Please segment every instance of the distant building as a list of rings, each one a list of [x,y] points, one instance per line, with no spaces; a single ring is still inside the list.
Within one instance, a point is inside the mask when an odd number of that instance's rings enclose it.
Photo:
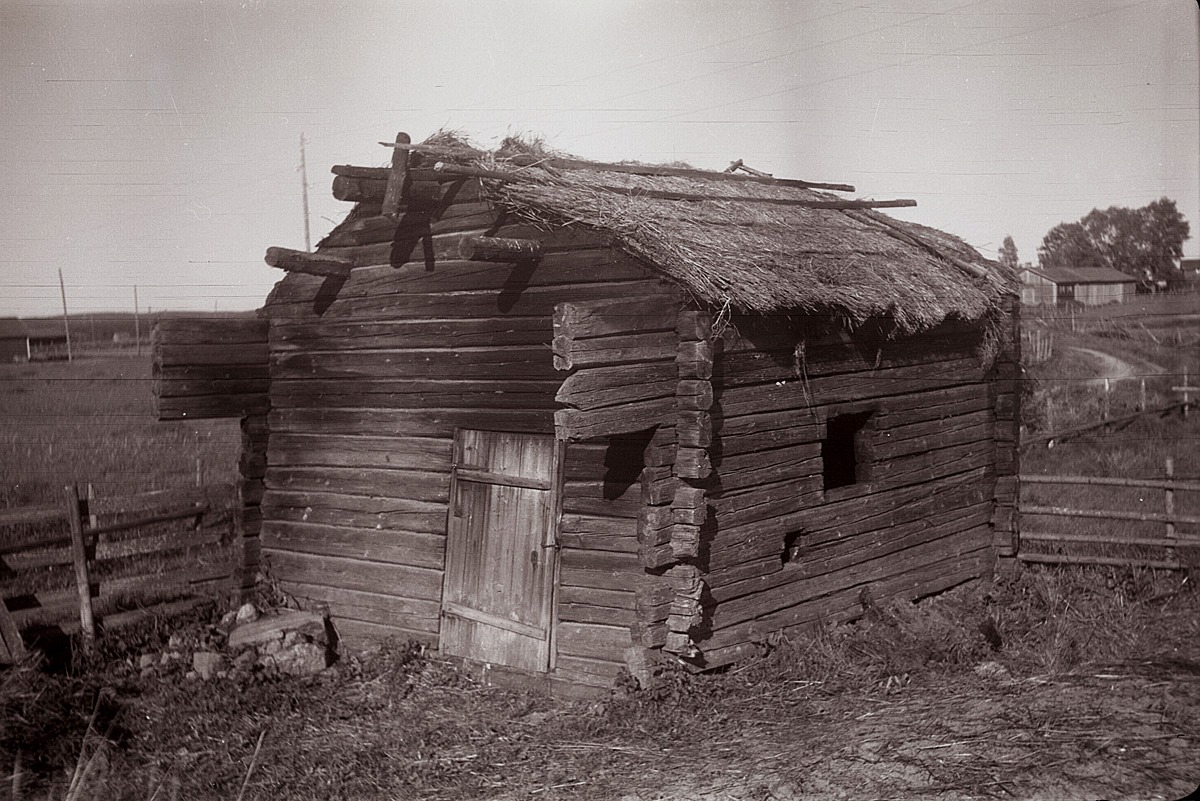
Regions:
[[[1018,273],[1021,284],[1021,301],[1023,306],[1046,305],[1057,305],[1057,290],[1055,282],[1042,271],[1028,266],[1023,266]]]
[[[29,360],[29,335],[23,323],[18,318],[0,318],[0,361],[4,362],[25,361]]]
[[[1180,265],[1180,269],[1188,278],[1200,275],[1200,257],[1186,257],[1181,259]]]
[[[1053,282],[1056,288],[1057,303],[1061,304],[1073,302],[1088,306],[1127,302],[1136,295],[1137,281],[1135,277],[1110,268],[1045,268],[1037,271],[1043,276]]]
[[[65,360],[68,356],[67,349],[67,337],[62,319],[52,318],[21,320],[28,336],[28,360],[35,361]]]

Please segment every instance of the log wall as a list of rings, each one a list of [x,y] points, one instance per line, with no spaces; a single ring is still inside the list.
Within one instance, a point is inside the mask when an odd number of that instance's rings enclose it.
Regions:
[[[998,474],[1013,462],[997,445],[999,427],[1011,425],[1011,404],[989,379],[1006,364],[985,364],[982,328],[957,324],[895,342],[855,340],[836,333],[808,340],[794,330],[726,331],[718,345],[713,370],[711,473],[704,483],[712,532],[702,539],[697,559],[706,585],[702,616],[692,630],[702,666],[715,667],[749,654],[768,633],[861,615],[866,597],[880,604],[893,597],[913,598],[936,592],[972,578],[990,575],[995,557],[993,523]],[[865,424],[855,440],[856,477],[842,487],[825,475],[830,420],[854,415]]]
[[[349,641],[397,636],[437,643],[452,445],[456,427],[554,434],[555,393],[563,382],[552,355],[554,311],[565,302],[656,295],[667,286],[602,238],[580,231],[541,232],[505,216],[486,201],[477,180],[445,179],[419,202],[402,200],[397,216],[382,213],[380,185],[342,174],[338,192],[362,200],[350,217],[321,243],[316,254],[353,263],[347,278],[289,272],[269,297],[271,398],[269,454],[263,501],[262,552],[269,571],[286,593],[329,608],[340,634]],[[595,443],[572,447],[575,464],[565,497],[556,658],[560,672],[611,677],[613,648],[630,640],[628,617],[634,590],[624,568],[636,562],[635,516],[623,498],[605,499],[602,477],[585,475],[604,449]],[[477,261],[479,238],[541,241],[534,258],[511,262]]]

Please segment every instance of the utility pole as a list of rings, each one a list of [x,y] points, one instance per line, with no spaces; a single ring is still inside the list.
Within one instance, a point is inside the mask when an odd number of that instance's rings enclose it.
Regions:
[[[67,353],[69,362],[73,361],[72,356],[71,342],[64,281],[61,268],[58,268],[58,274],[60,285],[60,290],[62,299],[64,328],[66,336]]]
[[[137,357],[141,355],[140,322],[140,318],[137,286],[133,285],[133,293],[135,309],[135,333],[136,353]]]
[[[305,142],[304,133],[300,134],[300,169],[302,180],[302,200],[304,220],[304,238],[306,251],[311,251],[309,213],[308,188],[306,169],[305,150]]]

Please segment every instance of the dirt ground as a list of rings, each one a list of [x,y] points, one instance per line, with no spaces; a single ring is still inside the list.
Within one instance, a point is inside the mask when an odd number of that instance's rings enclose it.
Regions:
[[[1184,796],[1200,784],[1200,735],[1193,717],[1177,712],[1200,709],[1200,662],[1159,663],[1149,662],[1054,678],[1015,679],[1003,674],[965,677],[935,686],[906,685],[891,691],[832,698],[797,697],[792,722],[748,726],[739,739],[706,745],[709,764],[688,776],[669,767],[688,747],[681,744],[662,749],[662,768],[645,776],[644,786],[629,787],[620,801],[717,801],[721,799],[990,799],[1172,799]],[[502,796],[507,799],[526,797],[536,790],[524,789]]]

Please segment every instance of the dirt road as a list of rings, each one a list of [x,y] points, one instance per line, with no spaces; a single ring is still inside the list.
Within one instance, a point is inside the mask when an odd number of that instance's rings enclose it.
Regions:
[[[1164,373],[1165,368],[1150,362],[1144,361],[1139,365],[1135,365],[1105,352],[1087,348],[1075,347],[1070,347],[1069,350],[1082,354],[1100,363],[1101,378],[1092,379],[1091,383],[1103,383],[1104,379],[1117,380]]]

